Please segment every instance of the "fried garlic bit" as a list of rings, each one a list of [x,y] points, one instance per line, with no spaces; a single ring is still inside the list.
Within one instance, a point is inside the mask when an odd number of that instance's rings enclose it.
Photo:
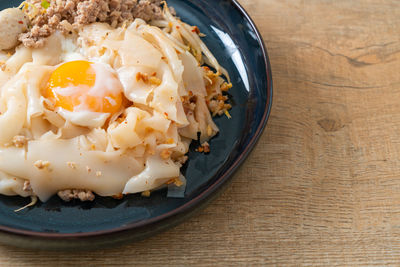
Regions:
[[[226,92],[230,89],[232,88],[232,84],[230,83],[224,82],[221,86],[221,91]]]
[[[147,191],[143,191],[141,194],[141,196],[146,197],[150,197],[151,193],[148,189]]]
[[[41,170],[46,169],[50,166],[50,162],[48,161],[39,160],[35,162],[34,165],[37,169]]]
[[[70,167],[72,169],[76,169],[76,163],[74,162],[67,162],[68,167]]]
[[[17,135],[19,136],[14,136],[12,141],[14,146],[18,148],[26,147],[24,146],[27,144],[28,140],[25,136],[21,136]]]
[[[170,150],[166,149],[165,149],[161,151],[160,154],[161,158],[165,160],[169,159],[172,153]]]
[[[157,86],[161,85],[162,81],[158,78],[157,79],[156,74],[155,72],[151,74],[150,78],[149,75],[145,73],[138,72],[136,75],[136,80],[137,82],[142,81],[145,83],[151,83],[149,84]]]
[[[174,184],[179,187],[183,185],[183,182],[178,178],[180,177],[176,177],[176,178],[171,179],[165,183],[168,185],[171,184]]]
[[[210,151],[210,146],[208,142],[205,142],[199,146],[196,150],[197,151],[201,153],[209,153]]]

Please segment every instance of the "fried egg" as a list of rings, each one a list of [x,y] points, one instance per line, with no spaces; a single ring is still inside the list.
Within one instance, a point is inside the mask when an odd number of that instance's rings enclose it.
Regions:
[[[105,64],[88,62],[90,61],[79,60],[67,62],[60,65],[52,72],[47,83],[43,96],[51,101],[54,105],[56,111],[64,118],[79,126],[98,127],[103,126],[107,118],[121,110],[123,99],[123,89],[122,85],[113,69]]]

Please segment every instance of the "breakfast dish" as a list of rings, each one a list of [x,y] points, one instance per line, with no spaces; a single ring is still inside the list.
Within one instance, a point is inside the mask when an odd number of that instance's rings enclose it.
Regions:
[[[20,8],[6,9],[0,13],[0,21],[8,21],[1,24],[0,63],[0,194],[31,197],[33,205],[38,197],[43,203],[55,194],[65,201],[76,199],[84,201],[93,200],[96,195],[120,198],[127,194],[140,193],[148,196],[150,191],[171,184],[184,188],[186,181],[180,170],[187,159],[187,153],[193,140],[199,140],[198,152],[210,153],[208,141],[220,131],[211,117],[224,114],[229,118],[230,105],[226,93],[231,87],[228,74],[202,41],[199,28],[182,22],[166,4],[159,1],[107,0],[78,0],[48,1],[29,0],[22,3]]]

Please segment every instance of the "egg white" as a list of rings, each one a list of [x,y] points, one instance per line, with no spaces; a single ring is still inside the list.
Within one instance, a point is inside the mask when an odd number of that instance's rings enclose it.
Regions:
[[[110,113],[102,113],[87,111],[69,111],[62,108],[58,108],[57,107],[56,112],[66,120],[76,125],[82,126],[85,127],[95,128],[103,126],[106,120],[110,117]]]

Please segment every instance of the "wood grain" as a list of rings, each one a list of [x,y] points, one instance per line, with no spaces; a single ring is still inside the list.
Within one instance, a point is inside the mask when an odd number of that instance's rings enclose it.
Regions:
[[[173,229],[144,241],[126,246],[103,251],[76,253],[40,252],[0,246],[0,264],[4,266],[105,265],[200,266],[311,265],[335,266],[352,265],[400,265],[400,259],[400,8],[399,0],[240,0],[261,30],[268,47],[273,71],[275,89],[274,106],[268,126],[257,147],[236,177],[231,187],[217,200],[199,215]]]

